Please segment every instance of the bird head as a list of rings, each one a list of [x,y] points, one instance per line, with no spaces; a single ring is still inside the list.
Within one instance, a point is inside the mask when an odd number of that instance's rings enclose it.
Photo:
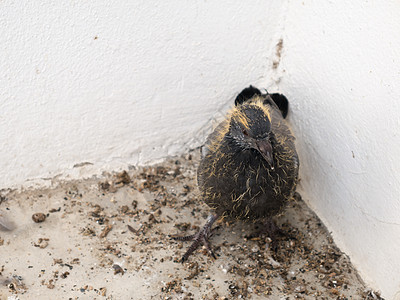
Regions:
[[[262,157],[266,160],[270,167],[274,170],[273,151],[272,145],[275,137],[271,131],[271,125],[270,116],[267,108],[263,107],[262,103],[252,103],[250,104],[244,104],[237,107],[233,110],[230,121],[229,130],[229,135],[234,142],[239,146],[241,150],[254,149],[260,153]]]

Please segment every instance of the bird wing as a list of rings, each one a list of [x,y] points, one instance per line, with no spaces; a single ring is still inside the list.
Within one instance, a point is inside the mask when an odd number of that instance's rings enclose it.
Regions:
[[[269,107],[270,115],[271,119],[272,131],[280,143],[280,144],[284,146],[284,150],[293,162],[295,172],[298,172],[299,164],[299,160],[295,145],[295,138],[289,126],[288,122],[284,119],[287,114],[287,110],[283,111],[276,103],[269,94],[266,97],[263,104]],[[283,105],[288,109],[288,103]],[[287,101],[285,96],[281,95],[286,101]]]
[[[224,119],[213,131],[207,138],[206,142],[205,143],[201,148],[201,157],[204,158],[210,151],[210,149],[211,145],[215,144],[216,139],[221,139],[226,133],[228,126],[229,119]]]

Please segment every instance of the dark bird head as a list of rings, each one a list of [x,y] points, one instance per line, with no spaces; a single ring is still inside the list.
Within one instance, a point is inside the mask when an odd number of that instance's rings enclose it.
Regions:
[[[271,131],[271,123],[270,114],[267,107],[264,106],[260,100],[255,102],[247,103],[234,108],[231,115],[228,135],[239,148],[240,150],[253,149],[257,150],[267,162],[270,166],[274,170],[273,151],[272,145],[274,138],[273,134]]]

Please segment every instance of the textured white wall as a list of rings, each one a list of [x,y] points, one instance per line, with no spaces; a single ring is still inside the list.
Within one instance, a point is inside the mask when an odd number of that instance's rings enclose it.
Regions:
[[[333,233],[338,244],[351,258],[366,281],[382,291],[386,299],[400,299],[400,103],[399,99],[400,81],[400,2],[387,0],[384,5],[375,1],[353,1],[340,3],[325,1],[290,1],[286,8],[285,27],[282,33],[283,43],[282,60],[278,70],[282,77],[279,88],[286,93],[292,103],[291,119],[297,136],[301,158],[301,189],[311,205]]]
[[[247,84],[265,82],[271,62],[269,53],[273,43],[281,7],[280,1],[255,1],[250,5],[236,1],[124,1],[120,0],[62,1],[0,1],[0,188],[25,184],[28,179],[33,183],[39,178],[51,178],[60,173],[75,176],[88,175],[123,165],[144,163],[182,152],[199,145],[204,139],[211,119],[216,111],[224,110],[239,90]],[[76,163],[89,162],[95,164],[79,168],[72,168]],[[270,13],[276,17],[267,18]]]

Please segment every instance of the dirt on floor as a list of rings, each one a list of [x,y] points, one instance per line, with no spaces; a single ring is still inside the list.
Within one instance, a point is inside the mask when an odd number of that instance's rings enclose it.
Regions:
[[[286,211],[275,219],[282,231],[277,240],[276,248],[271,249],[271,239],[264,233],[254,234],[261,225],[238,222],[218,222],[211,241],[217,260],[212,259],[204,248],[199,248],[184,264],[180,263],[181,257],[190,244],[172,240],[171,235],[187,235],[193,233],[204,224],[210,211],[206,205],[199,200],[196,182],[196,170],[199,160],[199,155],[197,150],[182,157],[172,158],[161,164],[148,167],[136,168],[98,178],[64,183],[55,183],[53,188],[33,190],[2,192],[0,200],[0,294],[0,299],[352,299],[381,299],[379,294],[368,289],[362,282],[347,256],[336,247],[325,227],[314,213],[308,209],[299,195],[290,202]]]

